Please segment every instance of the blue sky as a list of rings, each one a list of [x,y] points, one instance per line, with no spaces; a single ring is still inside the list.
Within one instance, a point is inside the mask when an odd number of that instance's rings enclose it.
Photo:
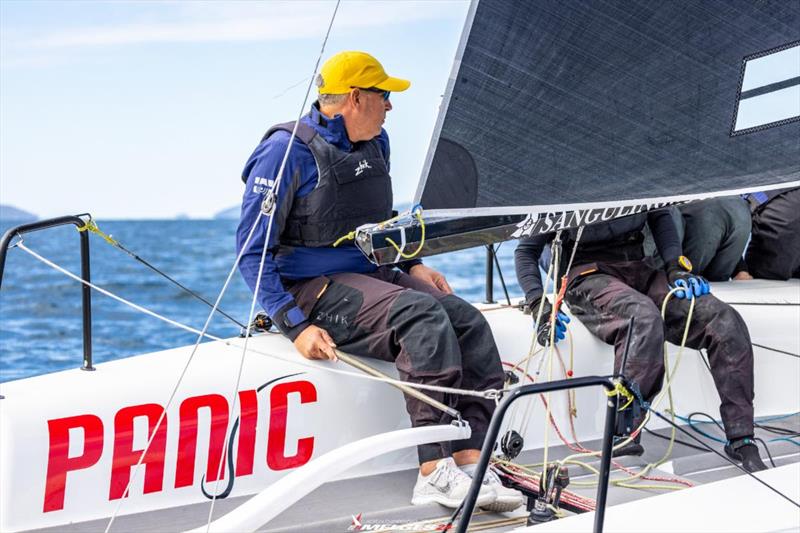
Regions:
[[[268,125],[296,118],[334,5],[334,1],[90,2],[1,1],[0,6],[0,200],[45,217],[89,211],[99,218],[170,218],[179,214],[202,218],[239,203],[242,187],[238,173]],[[324,57],[345,49],[361,49],[379,57],[390,74],[412,80],[411,90],[393,96],[394,109],[385,124],[392,138],[392,167],[396,202],[412,199],[468,7],[467,1],[342,1]]]

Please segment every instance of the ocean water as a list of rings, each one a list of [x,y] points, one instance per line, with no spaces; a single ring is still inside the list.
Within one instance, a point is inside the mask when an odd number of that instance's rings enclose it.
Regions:
[[[0,381],[12,380],[81,366],[82,360],[81,288],[79,283],[56,271],[19,249],[11,249],[8,253],[0,297]],[[237,220],[100,221],[99,228],[113,236],[127,248],[210,301],[215,300],[235,259],[234,235]],[[163,278],[96,236],[90,236],[92,282],[139,305],[201,330],[210,309]],[[93,358],[96,363],[194,343],[196,336],[126,306],[100,293],[92,291]],[[426,264],[443,272],[458,295],[470,301],[484,301],[486,250],[482,247],[424,259]],[[75,274],[80,274],[79,236],[72,225],[25,235],[25,246]],[[251,299],[250,293],[237,271],[219,307],[242,322],[246,321]],[[512,298],[522,295],[514,274],[513,261],[514,242],[500,246],[498,255],[505,280]],[[236,336],[240,327],[217,314],[208,331],[220,337]],[[499,277],[495,270],[495,299],[503,298]],[[0,228],[4,233],[12,224],[5,223]]]

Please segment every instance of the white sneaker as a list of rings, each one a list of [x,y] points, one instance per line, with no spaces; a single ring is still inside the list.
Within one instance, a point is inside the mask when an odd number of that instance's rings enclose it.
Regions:
[[[496,495],[495,501],[485,504],[479,504],[482,509],[493,512],[509,512],[516,509],[525,503],[525,497],[521,492],[504,486],[501,481],[497,473],[490,467],[487,471],[483,481],[483,486],[487,486],[492,488]],[[476,468],[475,464],[461,466],[461,470],[472,478]]]
[[[452,458],[448,457],[439,461],[432,473],[426,476],[419,475],[413,491],[411,504],[416,505],[423,505],[431,503],[438,503],[446,507],[453,508],[458,507],[468,494],[472,479],[457,466]],[[478,496],[476,506],[482,506],[490,504],[496,500],[496,495],[491,485],[483,483]]]

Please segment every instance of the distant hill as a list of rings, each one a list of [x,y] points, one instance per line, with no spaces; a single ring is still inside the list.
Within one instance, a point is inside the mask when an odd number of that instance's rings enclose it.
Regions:
[[[23,222],[34,221],[38,219],[36,215],[12,206],[0,204],[0,220],[12,222]]]
[[[220,211],[213,216],[214,219],[240,219],[240,211],[241,207],[238,205]]]

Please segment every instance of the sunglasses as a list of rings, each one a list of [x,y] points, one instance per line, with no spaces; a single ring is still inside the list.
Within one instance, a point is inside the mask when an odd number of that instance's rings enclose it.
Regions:
[[[352,88],[357,88],[361,90],[375,93],[382,94],[383,98],[384,101],[388,101],[390,97],[391,92],[390,91],[386,91],[378,88],[372,87],[370,88],[354,87]]]

